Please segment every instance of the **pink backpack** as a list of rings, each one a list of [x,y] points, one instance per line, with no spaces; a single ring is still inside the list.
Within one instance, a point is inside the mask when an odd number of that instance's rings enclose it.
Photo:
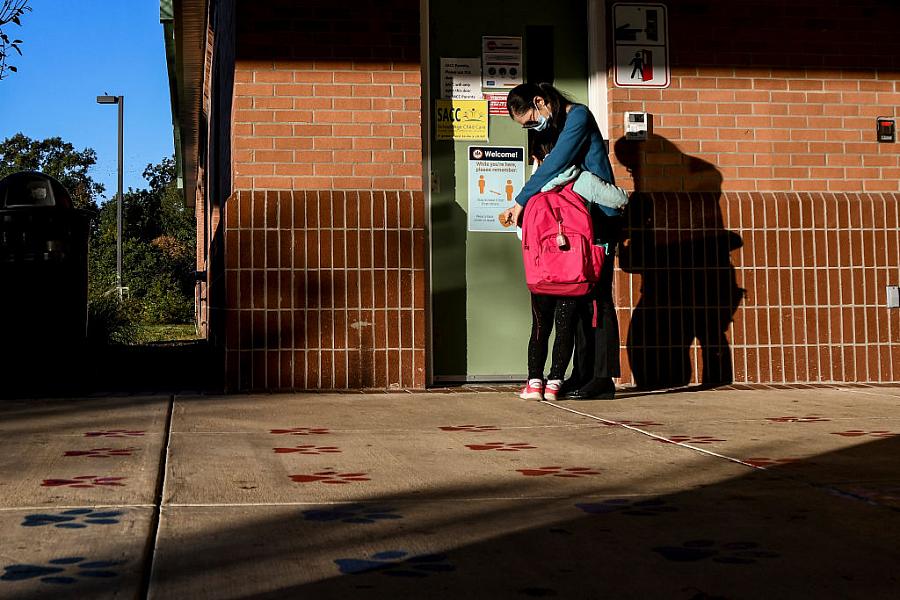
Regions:
[[[561,296],[578,296],[586,294],[598,280],[605,255],[603,248],[593,244],[593,229],[589,211],[581,197],[572,190],[572,183],[562,188],[539,193],[531,197],[525,207],[522,229],[522,246],[527,287],[532,293]]]

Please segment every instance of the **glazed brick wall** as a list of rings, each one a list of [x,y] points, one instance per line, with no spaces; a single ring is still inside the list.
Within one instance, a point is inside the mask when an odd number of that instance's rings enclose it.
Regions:
[[[623,382],[650,387],[672,387],[700,383],[900,382],[900,311],[885,307],[885,286],[900,283],[900,194],[770,193],[732,192],[718,193],[655,192],[634,194],[629,207],[630,223],[626,245],[620,251],[615,292],[622,337]],[[704,351],[711,353],[709,362],[703,360]]]
[[[623,382],[681,385],[721,379],[720,367],[732,364],[735,383],[900,382],[900,312],[886,308],[885,286],[900,283],[897,228],[900,193],[900,146],[875,142],[875,116],[895,115],[900,101],[900,40],[891,32],[900,15],[897,5],[876,1],[776,2],[668,2],[672,85],[659,91],[609,87],[611,153],[618,183],[636,192],[628,216],[627,233],[615,285],[622,334]],[[631,109],[652,113],[653,134],[646,143],[623,142],[622,113]],[[704,377],[703,345],[713,358]],[[714,335],[722,326],[726,337]]]
[[[228,346],[226,371],[230,386],[237,389],[327,389],[424,387],[425,370],[424,302],[426,285],[425,274],[424,200],[421,192],[393,191],[283,191],[238,191],[226,205],[226,338]]]
[[[425,257],[418,2],[407,0],[335,2],[271,0],[237,3],[237,33],[232,136],[233,193],[225,208],[225,313],[226,385],[230,390],[267,389],[422,388],[425,383]]]

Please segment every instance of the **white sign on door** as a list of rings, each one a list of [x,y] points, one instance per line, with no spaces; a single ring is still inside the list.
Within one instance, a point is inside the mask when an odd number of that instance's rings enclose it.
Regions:
[[[497,232],[515,232],[515,227],[503,228],[497,216],[512,205],[516,196],[524,185],[525,165],[525,152],[523,147],[473,146],[468,146],[468,231]]]
[[[622,87],[666,88],[670,83],[670,75],[667,32],[667,15],[666,6],[661,4],[649,4],[615,3],[613,7],[613,18],[615,51],[615,86]]]
[[[488,89],[497,89],[512,88],[521,83],[523,75],[522,68],[522,38],[506,36],[482,36],[482,87]]]
[[[441,99],[478,100],[482,99],[481,86],[481,60],[477,58],[440,58],[442,89]]]

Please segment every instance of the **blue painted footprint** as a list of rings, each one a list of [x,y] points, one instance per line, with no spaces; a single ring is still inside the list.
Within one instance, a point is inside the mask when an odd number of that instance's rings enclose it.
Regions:
[[[740,542],[720,543],[710,540],[692,540],[684,543],[680,546],[653,547],[653,551],[658,553],[668,560],[679,562],[692,562],[711,558],[715,562],[730,564],[755,564],[760,559],[779,558],[778,553],[763,549],[755,542]]]
[[[654,499],[634,501],[626,499],[610,499],[596,503],[581,503],[575,504],[576,507],[589,514],[600,514],[619,513],[634,516],[655,516],[666,513],[677,512],[677,507],[671,505],[660,499]]]
[[[99,525],[116,524],[120,522],[119,518],[123,515],[125,511],[98,511],[91,509],[85,508],[83,509],[73,509],[54,514],[42,513],[26,515],[25,520],[20,524],[24,527],[35,527],[49,525],[59,528],[81,529],[91,525]]]
[[[0,577],[1,581],[19,581],[38,578],[42,582],[54,584],[72,584],[84,578],[112,578],[120,574],[112,568],[123,564],[127,561],[88,561],[83,557],[64,557],[48,561],[47,565],[16,564],[4,566],[5,573]]]
[[[394,508],[371,506],[363,504],[353,504],[327,509],[318,509],[306,510],[302,512],[305,520],[323,522],[340,521],[345,523],[362,524],[371,524],[380,520],[401,519],[402,515],[396,513]]]
[[[393,550],[375,553],[368,559],[343,558],[334,560],[341,573],[354,575],[367,573],[380,572],[388,576],[421,578],[433,573],[454,571],[456,567],[449,562],[447,556],[443,554],[434,554],[411,556],[407,552],[400,550]]]

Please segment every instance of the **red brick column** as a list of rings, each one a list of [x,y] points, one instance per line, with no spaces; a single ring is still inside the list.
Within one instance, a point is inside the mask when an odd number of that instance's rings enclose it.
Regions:
[[[422,190],[421,95],[417,1],[399,0],[377,3],[358,2],[337,11],[332,3],[310,2],[299,8],[292,2],[272,0],[268,2],[239,3],[233,127],[233,196],[227,201],[225,214],[226,312],[226,379],[229,390],[266,390],[425,387],[425,211]]]

